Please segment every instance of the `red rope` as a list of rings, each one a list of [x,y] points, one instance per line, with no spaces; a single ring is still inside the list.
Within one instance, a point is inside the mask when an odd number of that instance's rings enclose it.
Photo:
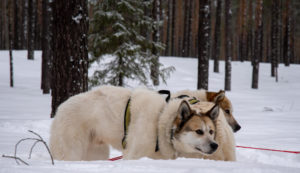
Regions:
[[[114,161],[119,160],[123,158],[123,156],[120,156],[116,157],[109,159],[109,161]]]
[[[237,146],[235,147],[242,148],[250,149],[263,150],[269,151],[280,152],[291,153],[296,154],[300,154],[300,151],[295,151],[281,150],[271,149],[261,148],[251,147],[241,146]]]
[[[239,146],[235,146],[238,148],[252,149],[261,150],[271,151],[278,152],[290,153],[295,154],[300,154],[300,151],[296,151],[280,150],[273,149],[259,148],[253,147]],[[124,157],[123,156],[120,156],[116,157],[109,159],[109,161],[113,161],[120,160]]]

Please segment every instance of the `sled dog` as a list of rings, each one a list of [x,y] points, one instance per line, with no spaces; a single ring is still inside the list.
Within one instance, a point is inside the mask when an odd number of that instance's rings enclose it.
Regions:
[[[185,96],[194,97],[199,100],[202,101],[215,102],[216,98],[216,96],[220,94],[222,92],[226,93],[222,90],[218,92],[211,92],[204,90],[200,89],[202,90],[190,91],[192,90],[185,90],[177,92],[172,95],[173,99],[175,97],[183,97]],[[227,121],[228,123],[231,127],[234,132],[240,131],[241,127],[237,121],[235,119],[233,115],[233,108],[230,100],[225,96],[225,98],[220,102],[220,106],[223,110]]]
[[[223,111],[220,111],[219,116],[212,121],[215,125],[216,131],[215,140],[219,147],[217,149],[214,153],[210,155],[200,154],[182,154],[179,156],[182,156],[188,158],[202,158],[214,160],[232,161],[236,161],[236,157],[235,140],[232,129],[229,125]],[[207,112],[207,108],[208,109],[214,105],[212,103],[206,102],[197,102],[196,104],[192,104],[191,107],[192,109],[197,111],[203,114],[203,112]],[[215,95],[215,100],[216,104],[222,103],[225,98],[225,93],[223,92],[218,93],[220,94]]]
[[[167,103],[164,97],[154,91],[143,89],[130,90],[125,88],[109,86],[104,86],[97,89],[71,97],[59,106],[54,119],[52,123],[50,135],[50,149],[55,160],[106,160],[109,156],[109,145],[114,148],[123,151],[123,159],[138,159],[142,157],[149,157],[155,159],[174,159],[178,157],[178,153],[189,154],[201,154],[208,155],[212,154],[218,149],[218,145],[214,139],[216,128],[213,122],[219,115],[219,105],[210,103],[214,105],[204,113],[197,113],[190,107],[188,102],[182,99],[172,99]],[[202,108],[208,105],[198,105]]]

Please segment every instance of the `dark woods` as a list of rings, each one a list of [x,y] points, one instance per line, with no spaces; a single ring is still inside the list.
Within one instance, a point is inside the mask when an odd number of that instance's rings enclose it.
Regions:
[[[257,0],[253,1],[241,0],[145,0],[140,2],[132,0],[125,0],[145,11],[141,14],[133,11],[132,14],[137,14],[150,25],[145,26],[141,24],[131,29],[136,35],[140,35],[146,41],[138,44],[145,46],[138,52],[145,52],[143,56],[148,57],[147,52],[151,52],[151,59],[147,60],[151,72],[150,77],[154,85],[159,85],[159,76],[163,75],[160,70],[159,56],[167,56],[190,57],[198,58],[198,88],[208,89],[208,80],[209,58],[214,61],[213,70],[218,73],[220,68],[225,68],[225,90],[231,90],[231,61],[251,61],[253,69],[252,82],[252,88],[258,88],[259,62],[265,62],[270,63],[271,69],[270,76],[278,78],[279,68],[278,63],[284,63],[286,67],[293,63],[300,63],[300,46],[300,0]],[[91,61],[88,57],[88,51],[93,55],[101,55],[101,52],[93,51],[90,43],[98,37],[91,39],[93,35],[105,33],[107,29],[101,29],[95,21],[95,9],[99,8],[99,4],[113,1],[99,0],[88,1],[84,0],[65,1],[59,0],[0,0],[0,50],[28,50],[27,59],[34,60],[34,50],[42,50],[42,71],[41,88],[44,93],[52,93],[52,117],[58,105],[72,95],[88,90],[88,68]],[[145,82],[146,77],[142,68],[131,72],[123,72],[118,66],[119,85],[124,85],[125,74],[136,73],[137,78]],[[13,60],[11,52],[11,85],[13,85]],[[120,56],[118,60],[120,62],[127,62],[128,58]],[[99,72],[97,80],[101,81],[105,75]],[[219,66],[219,60],[225,60],[225,67]],[[120,14],[132,15],[124,11],[120,11]],[[125,26],[133,26],[129,23],[124,23]],[[147,32],[142,28],[148,27]],[[141,21],[137,17],[135,21]],[[94,56],[95,62],[98,57]],[[148,69],[147,64],[143,66]],[[99,20],[100,24],[104,20]],[[130,42],[132,37],[128,37]],[[144,58],[139,60],[144,62]]]

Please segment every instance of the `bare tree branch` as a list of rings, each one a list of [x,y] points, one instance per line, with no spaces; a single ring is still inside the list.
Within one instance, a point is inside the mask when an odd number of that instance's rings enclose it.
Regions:
[[[12,156],[2,155],[2,157],[6,158],[10,158],[21,161],[23,164],[28,165],[29,165],[29,164],[21,159],[22,158]],[[19,164],[18,161],[17,163]]]

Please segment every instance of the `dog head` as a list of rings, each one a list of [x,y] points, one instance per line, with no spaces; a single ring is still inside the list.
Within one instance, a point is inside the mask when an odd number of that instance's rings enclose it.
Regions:
[[[218,145],[214,139],[215,137],[215,132],[216,128],[213,121],[218,117],[219,113],[219,107],[217,104],[210,109],[210,110],[203,114],[197,113],[191,109],[189,105],[186,101],[182,101],[178,110],[178,114],[173,123],[172,134],[173,132],[172,138],[172,142],[175,149],[180,152],[185,153],[199,153],[207,155],[214,153],[218,149]]]
[[[234,132],[236,132],[241,129],[241,127],[235,119],[232,113],[233,113],[233,110],[232,105],[230,101],[225,95],[225,91],[221,90],[218,92],[207,92],[207,100],[211,102],[215,102],[215,103],[220,105],[220,106],[224,112],[224,114],[229,125],[230,125]]]

